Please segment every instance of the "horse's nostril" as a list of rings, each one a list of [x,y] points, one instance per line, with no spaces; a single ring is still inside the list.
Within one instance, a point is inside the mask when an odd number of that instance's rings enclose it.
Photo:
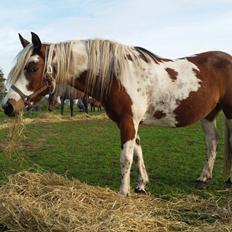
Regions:
[[[12,105],[8,102],[4,105],[3,104],[3,108],[6,115],[11,116],[15,116],[14,111],[14,109]]]

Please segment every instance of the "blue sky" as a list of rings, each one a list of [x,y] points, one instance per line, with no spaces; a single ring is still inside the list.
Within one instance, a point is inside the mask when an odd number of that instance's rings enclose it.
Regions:
[[[1,11],[0,18],[0,66],[7,75],[13,63],[14,58],[21,48],[18,38],[17,33],[21,33],[25,37],[30,39],[30,32],[33,31],[39,35],[42,41],[49,42],[55,42],[76,39],[103,38],[110,39],[131,45],[142,46],[161,56],[173,58],[185,56],[203,51],[212,50],[222,50],[232,54],[232,0],[226,0],[137,0],[62,0],[55,1],[35,0],[16,0],[12,1],[0,1],[0,7]]]

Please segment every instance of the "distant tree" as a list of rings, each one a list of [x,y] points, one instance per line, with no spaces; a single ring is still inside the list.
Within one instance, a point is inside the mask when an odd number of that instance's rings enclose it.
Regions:
[[[2,100],[6,93],[6,90],[4,82],[5,82],[4,75],[2,69],[0,69],[0,102]]]

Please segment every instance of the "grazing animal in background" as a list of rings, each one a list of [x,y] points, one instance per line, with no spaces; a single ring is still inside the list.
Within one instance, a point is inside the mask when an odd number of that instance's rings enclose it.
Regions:
[[[102,107],[101,102],[100,102],[93,98],[90,98],[89,101],[90,106],[90,110],[91,112],[95,112],[95,108],[97,108],[97,111],[101,111],[102,109]]]
[[[130,194],[130,174],[132,162],[134,156],[138,170],[138,180],[135,192],[144,192],[148,179],[143,157],[140,139],[138,133],[138,128],[140,123],[165,127],[183,127],[201,120],[206,139],[207,149],[207,159],[204,167],[197,181],[199,188],[204,185],[212,178],[212,174],[218,141],[215,118],[219,111],[223,110],[226,120],[225,151],[226,165],[229,176],[227,185],[232,187],[232,169],[231,165],[232,151],[232,56],[226,53],[218,51],[206,52],[173,60],[160,57],[140,47],[133,47],[106,40],[80,40],[50,44],[42,44],[39,37],[32,32],[32,43],[19,36],[24,49],[17,55],[17,62],[9,74],[8,81],[9,90],[3,104],[3,109],[8,116],[14,116],[25,107],[29,107],[39,101],[43,96],[52,91],[54,82],[63,85],[68,84],[100,101],[109,117],[116,123],[120,131],[121,143],[121,154],[120,158],[121,170],[121,180],[120,193],[126,195]]]
[[[49,103],[48,110],[52,112],[57,102],[57,98],[58,96],[60,97],[61,105],[61,115],[65,114],[64,113],[64,104],[66,99],[69,99],[70,103],[70,112],[72,117],[74,115],[73,110],[74,100],[77,99],[82,98],[84,95],[84,93],[71,86],[65,85],[66,86],[62,86],[58,84],[55,89],[54,93],[50,93],[49,96],[48,101]]]
[[[80,112],[84,112],[85,111],[85,107],[83,102],[82,99],[78,98],[80,99],[77,99],[77,107],[78,107]]]

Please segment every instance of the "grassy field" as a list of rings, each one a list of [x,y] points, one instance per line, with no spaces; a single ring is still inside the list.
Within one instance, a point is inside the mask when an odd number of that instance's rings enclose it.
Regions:
[[[9,128],[0,129],[0,185],[5,183],[9,175],[13,174],[25,169],[36,172],[53,172],[70,178],[74,178],[93,186],[108,187],[117,192],[120,184],[120,167],[119,162],[120,146],[119,131],[115,124],[109,120],[83,120],[79,121],[70,119],[68,115],[68,110],[66,107],[65,112],[65,121],[58,121],[38,122],[25,125],[24,132],[25,137],[17,142],[15,151],[9,154],[5,150],[9,142]],[[187,199],[186,206],[185,201],[178,206],[176,210],[176,214],[180,221],[196,228],[197,232],[202,230],[197,227],[206,224],[214,226],[218,224],[223,226],[225,222],[230,224],[231,212],[231,190],[225,189],[224,183],[227,178],[223,174],[223,129],[224,119],[222,114],[218,118],[218,130],[221,138],[218,148],[218,155],[215,163],[214,176],[207,189],[199,191],[195,189],[195,181],[202,169],[205,161],[205,153],[206,151],[204,137],[199,123],[186,128],[172,129],[168,129],[145,126],[140,126],[139,132],[143,149],[145,162],[149,176],[150,182],[148,186],[148,191],[155,197],[163,201],[166,201],[173,205]],[[23,118],[32,118],[36,120],[42,117],[41,113],[34,113],[30,114],[26,113]],[[134,165],[131,172],[132,181],[132,187],[135,186],[137,174]],[[9,119],[7,119],[0,110],[0,126],[5,125]],[[51,114],[57,117],[58,111]],[[220,231],[224,231],[224,227],[220,227]],[[216,209],[219,213],[214,214]],[[191,204],[194,199],[195,204]],[[93,115],[100,113],[91,113]],[[227,211],[224,212],[224,206]]]
[[[38,169],[65,175],[71,178],[77,178],[84,182],[92,185],[107,186],[117,192],[120,182],[119,154],[120,152],[119,135],[119,131],[115,124],[110,120],[96,121],[92,120],[84,121],[76,121],[71,120],[64,122],[39,123],[26,125],[24,130],[26,138],[19,145],[11,158],[4,153],[4,148],[7,144],[8,136],[8,129],[4,129],[0,130],[1,143],[0,168],[0,181],[3,183],[8,175],[24,169]],[[200,124],[197,124],[187,128],[175,129],[168,129],[145,126],[141,126],[139,131],[143,149],[145,162],[150,179],[149,188],[149,192],[156,196],[175,195],[191,193],[199,194],[202,196],[207,192],[218,195],[228,194],[228,191],[224,191],[224,182],[226,178],[223,174],[223,118],[221,115],[218,119],[219,130],[221,137],[214,172],[214,177],[207,190],[199,191],[194,188],[195,180],[203,167],[205,160],[205,151],[206,151],[204,139]],[[132,171],[132,187],[136,186],[135,185],[137,175],[134,165]],[[2,123],[6,119],[2,112],[0,112],[0,119]],[[39,117],[38,112],[31,115],[26,115],[26,117]],[[69,114],[66,110],[65,115]]]

